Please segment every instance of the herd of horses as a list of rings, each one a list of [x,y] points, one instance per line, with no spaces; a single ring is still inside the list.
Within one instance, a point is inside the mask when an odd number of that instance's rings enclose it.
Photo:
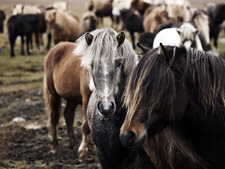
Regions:
[[[70,148],[78,152],[80,160],[85,161],[88,157],[88,140],[90,134],[96,147],[99,160],[103,169],[178,169],[182,168],[193,169],[225,169],[225,143],[225,60],[211,52],[210,38],[214,38],[214,44],[217,48],[218,35],[223,26],[225,4],[207,4],[205,11],[191,8],[188,1],[181,0],[169,0],[159,4],[148,3],[142,0],[120,1],[89,0],[87,4],[88,11],[84,13],[81,23],[77,16],[67,11],[69,7],[66,3],[57,3],[47,7],[42,6],[31,9],[36,13],[25,13],[31,8],[21,5],[16,5],[10,18],[7,22],[11,47],[11,56],[14,56],[13,47],[17,36],[21,36],[22,48],[21,53],[24,54],[23,44],[25,35],[27,44],[27,53],[29,54],[32,47],[32,33],[35,33],[36,44],[39,49],[40,32],[48,32],[48,49],[52,38],[56,45],[48,52],[44,62],[44,95],[49,114],[49,128],[51,136],[50,151],[54,154],[57,150],[58,145],[57,132],[57,126],[59,122],[62,100],[66,100],[66,106],[64,110],[64,116],[69,138]],[[75,111],[78,104],[82,104],[83,119],[82,128],[82,140],[80,146],[74,131],[74,125]],[[130,32],[132,43],[127,40],[124,31],[118,32],[112,28],[97,28],[97,24],[102,26],[104,16],[110,16],[112,20],[112,26],[116,29],[122,19],[122,28]],[[144,32],[139,38],[137,45],[140,49],[140,59],[135,53],[135,32]],[[41,24],[45,25],[45,31],[40,30]],[[1,12],[0,10],[0,19],[6,17]]]

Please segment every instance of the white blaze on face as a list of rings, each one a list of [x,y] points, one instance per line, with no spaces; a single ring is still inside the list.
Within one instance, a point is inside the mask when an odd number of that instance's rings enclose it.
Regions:
[[[104,78],[104,94],[103,95],[104,99],[107,99],[109,94],[109,90],[110,92],[109,87],[107,83],[107,77],[109,73],[108,70],[108,66],[109,65],[105,64],[104,63],[103,70],[104,76],[103,74]]]

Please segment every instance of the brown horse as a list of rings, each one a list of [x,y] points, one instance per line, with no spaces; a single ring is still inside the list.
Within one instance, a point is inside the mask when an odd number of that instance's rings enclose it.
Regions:
[[[45,18],[47,22],[47,30],[48,32],[52,32],[53,36],[54,43],[56,44],[62,41],[67,41],[74,42],[81,34],[81,29],[78,17],[75,16],[71,14],[66,13],[60,10],[57,10],[53,9],[46,12]]]
[[[76,55],[71,52],[76,48],[76,44],[68,42],[61,42],[52,49],[48,54],[45,60],[44,71],[45,77],[44,86],[46,102],[50,112],[50,128],[52,137],[51,140],[51,152],[55,154],[58,143],[57,138],[57,125],[59,120],[59,116],[61,109],[61,98],[66,99],[66,107],[64,113],[64,117],[66,122],[68,134],[69,135],[70,147],[77,151],[78,145],[77,139],[74,133],[73,124],[74,122],[75,110],[78,104],[82,104],[83,118],[83,133],[81,146],[79,148],[79,159],[85,159],[87,155],[87,137],[90,131],[87,122],[86,112],[87,108],[88,101],[91,94],[89,87],[89,75],[88,70],[84,67],[80,66],[81,60],[82,55]]]
[[[167,13],[165,8],[167,7],[163,4],[164,5],[156,6],[151,6],[145,11],[143,25],[145,32],[154,33],[156,33],[158,30],[159,26],[170,21]]]

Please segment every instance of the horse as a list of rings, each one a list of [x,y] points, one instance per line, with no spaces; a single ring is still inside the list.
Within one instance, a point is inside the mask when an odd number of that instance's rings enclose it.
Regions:
[[[134,33],[136,32],[141,33],[139,32],[144,32],[143,23],[143,18],[136,10],[132,9],[124,9],[120,11],[120,13],[124,26],[130,34],[132,42],[133,48],[134,49],[136,48],[135,43],[135,37]]]
[[[173,21],[180,22],[187,22],[191,20],[192,14],[192,13],[189,7],[183,5],[173,4],[168,4],[166,10],[168,14],[169,19],[170,18],[172,18],[175,20]]]
[[[0,33],[3,33],[4,31],[4,23],[5,17],[6,19],[5,12],[3,10],[0,10]]]
[[[171,45],[179,47],[180,46],[185,46],[186,49],[193,48],[197,49],[198,50],[203,50],[202,44],[198,35],[199,31],[193,25],[189,23],[184,23],[178,28],[170,28],[164,29],[157,34],[153,42],[153,48],[159,47],[159,44],[162,43],[166,45]]]
[[[126,81],[131,71],[136,65],[137,59],[129,41],[125,39],[125,34],[122,32],[118,33],[114,30],[110,28],[106,28],[102,29],[98,29],[82,36],[77,41],[78,43],[77,47],[74,51],[75,54],[82,55],[81,62],[82,66],[89,70],[91,76],[90,86],[94,89],[88,103],[87,113],[88,119],[88,124],[90,128],[92,137],[97,149],[98,156],[103,169],[119,169],[131,164],[129,162],[133,161],[136,156],[137,155],[123,146],[119,139],[120,128],[125,117],[126,111],[122,106],[122,102],[121,97],[124,90]],[[149,156],[146,160],[150,161]],[[99,44],[103,44],[105,44],[100,47]]]
[[[68,134],[69,136],[70,148],[76,151],[78,149],[79,157],[80,160],[86,160],[87,156],[87,149],[88,135],[90,131],[87,122],[87,118],[86,113],[88,101],[90,96],[92,92],[89,87],[89,73],[87,69],[81,65],[81,61],[82,55],[77,55],[72,52],[76,49],[79,44],[68,42],[61,42],[51,49],[45,59],[44,68],[44,90],[46,105],[48,109],[49,113],[50,128],[51,134],[51,153],[55,153],[57,150],[58,141],[57,138],[57,125],[59,120],[59,116],[61,111],[61,100],[62,98],[66,100],[66,107],[64,111],[64,116],[66,123]],[[82,130],[83,130],[82,137],[82,142],[79,148],[76,136],[74,132],[73,126],[75,114],[75,110],[78,104],[82,104],[83,119]]]
[[[94,13],[90,11],[87,11],[83,14],[81,22],[82,31],[83,33],[81,34],[84,34],[86,32],[90,32],[96,29],[97,27],[98,22],[97,24],[97,18],[95,14],[96,13]]]
[[[163,5],[157,6],[151,6],[145,11],[143,23],[144,31],[147,32],[152,33],[156,33],[158,29],[159,26],[170,21],[168,14],[165,9],[167,7],[164,4]]]
[[[16,56],[15,55],[14,51],[15,41],[18,35],[19,36],[21,37],[21,55],[24,55],[24,35],[26,38],[27,54],[29,55],[31,54],[29,48],[29,46],[32,41],[32,33],[35,33],[36,41],[37,46],[39,46],[38,32],[39,22],[39,18],[37,15],[31,14],[26,14],[24,15],[12,15],[8,20],[7,25],[9,36],[10,48],[10,56],[12,57]]]
[[[104,26],[103,19],[105,17],[110,17],[112,22],[112,27],[114,27],[114,23],[115,19],[113,16],[112,11],[113,9],[112,4],[112,0],[109,0],[105,2],[102,8],[97,9],[95,12],[95,13],[99,20],[99,23],[103,26]]]
[[[225,4],[217,4],[214,9],[213,14],[213,20],[211,22],[211,27],[210,25],[211,32],[210,30],[211,34],[210,37],[212,38],[214,42],[213,43],[216,48],[218,47],[217,40],[221,29],[220,27],[225,20],[225,14],[224,12],[225,8]]]
[[[46,12],[45,18],[47,22],[47,25],[48,37],[51,38],[51,34],[53,35],[53,39],[55,44],[56,44],[62,41],[68,41],[73,42],[79,37],[81,33],[81,29],[78,17],[73,16],[75,15],[68,14],[60,10],[53,9]],[[50,47],[50,44],[48,44],[48,47]]]
[[[188,50],[183,47],[167,46],[160,45],[159,47],[145,53],[134,70],[132,72],[127,85],[124,96],[124,101],[127,108],[128,108],[125,120],[121,128],[120,139],[124,145],[131,148],[144,147],[156,168],[171,168],[175,169],[184,168],[205,168],[212,169],[214,168],[221,169],[225,167],[225,162],[223,158],[225,155],[225,146],[224,142],[225,136],[225,126],[224,122],[225,118],[225,78],[225,63],[223,59],[202,51],[191,49]]]

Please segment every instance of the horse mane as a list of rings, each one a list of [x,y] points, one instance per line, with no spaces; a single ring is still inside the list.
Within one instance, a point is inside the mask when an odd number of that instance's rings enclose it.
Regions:
[[[90,32],[93,36],[94,38],[90,46],[86,43],[85,36],[85,34],[83,35],[76,41],[77,45],[76,49],[73,52],[73,54],[78,55],[83,55],[81,59],[81,66],[83,66],[89,69],[91,64],[92,64],[93,59],[98,60],[105,53],[107,53],[107,56],[114,56],[114,52],[117,50],[124,59],[125,57],[124,72],[126,77],[130,74],[133,68],[136,64],[137,59],[134,52],[132,47],[129,41],[125,40],[123,44],[119,47],[117,47],[118,45],[116,38],[116,36],[118,33],[114,30],[110,28],[103,28],[101,29],[97,29],[91,32]]]
[[[209,116],[213,114],[220,117],[225,107],[225,63],[223,59],[206,53],[201,51],[191,49],[187,50],[183,47],[176,47],[168,46],[167,48],[169,56],[172,56],[172,64],[165,66],[164,62],[160,59],[157,48],[148,51],[142,58],[132,73],[124,93],[124,103],[128,110],[127,117],[126,117],[128,124],[131,123],[134,114],[138,112],[148,112],[148,119],[154,110],[166,110],[166,116],[170,112],[169,120],[176,120],[176,116],[181,116],[174,113],[182,113],[180,112],[173,112],[173,104],[176,100],[176,83],[178,82],[188,87],[192,94],[192,98],[197,99],[197,104],[205,108],[205,113],[199,115],[205,119]],[[199,163],[204,169],[204,164],[200,156],[193,150],[188,141],[184,139],[180,130],[175,128],[175,134],[169,130],[166,131],[172,138],[176,138],[175,143],[184,154],[189,156],[193,161]],[[179,79],[176,79],[171,68],[177,63],[175,59],[182,59],[184,64],[179,66],[184,69],[183,73]],[[173,124],[171,129],[173,130]]]
[[[132,120],[134,113],[138,111],[148,111],[150,117],[152,111],[164,108],[167,110],[172,112],[173,108],[172,106],[176,96],[176,92],[175,77],[170,67],[166,68],[164,64],[160,59],[158,52],[158,47],[146,53],[144,57],[140,61],[137,66],[133,71],[131,75],[134,78],[129,78],[128,84],[124,94],[125,100],[125,105],[128,109],[128,122]],[[201,51],[196,50],[192,49],[186,51],[183,46],[182,48],[168,46],[166,47],[169,52],[169,54],[173,56],[173,62],[175,59],[175,57],[182,57],[182,59],[185,59],[185,64],[184,73],[182,78],[188,77],[191,79],[185,79],[192,85],[190,90],[195,90],[194,94],[200,104],[205,108],[205,112],[208,108],[212,108],[213,112],[219,109],[224,109],[225,103],[225,62],[219,57],[214,56]],[[177,115],[171,113],[170,120]],[[147,90],[151,87],[151,91]],[[140,110],[141,107],[145,109]]]
[[[215,112],[215,109],[219,109],[224,108],[225,104],[225,79],[224,81],[225,73],[225,64],[224,60],[219,57],[196,50],[190,49],[187,53],[187,57],[189,61],[190,67],[192,74],[193,87],[195,90],[196,95],[198,96],[198,100],[205,108],[206,109],[210,107],[212,107],[213,112]]]

